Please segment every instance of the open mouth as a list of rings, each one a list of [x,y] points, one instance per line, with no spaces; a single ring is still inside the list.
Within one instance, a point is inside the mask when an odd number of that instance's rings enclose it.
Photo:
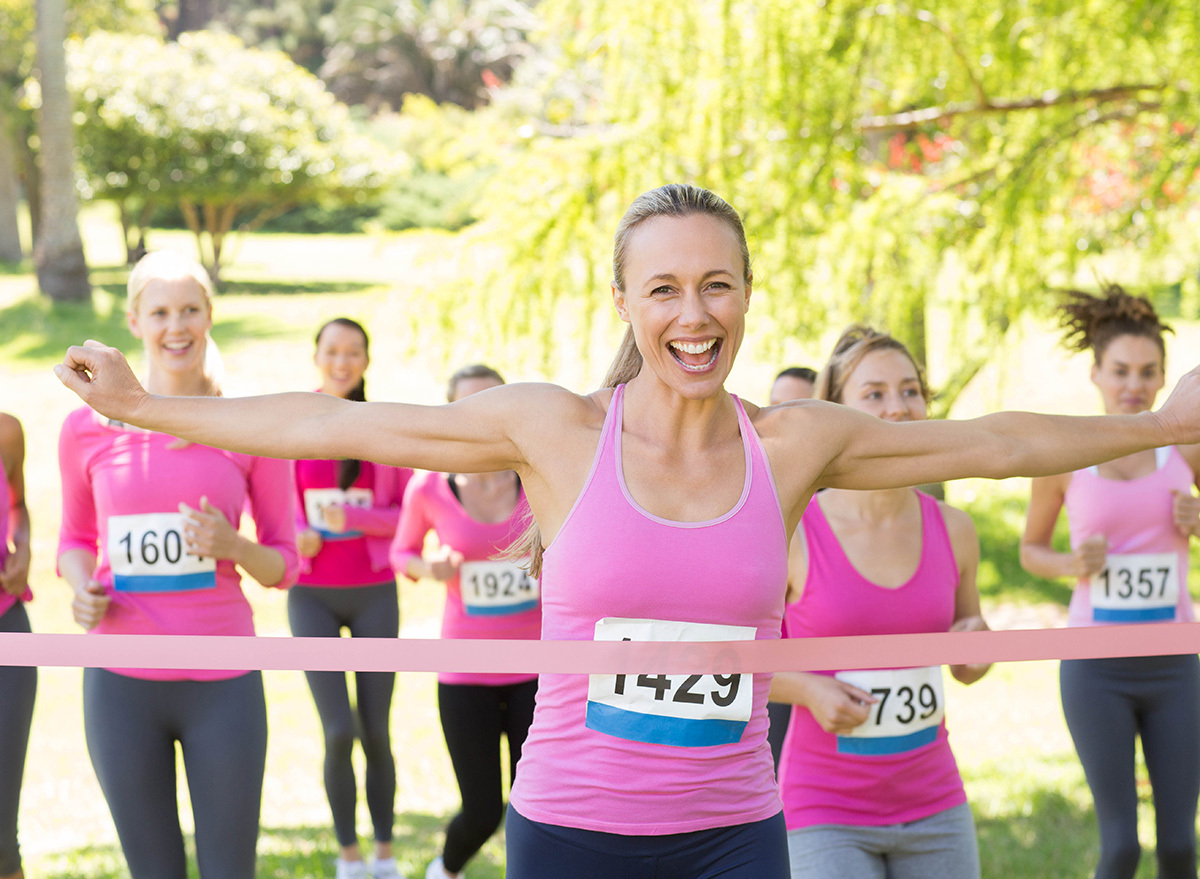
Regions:
[[[669,350],[676,361],[687,370],[694,372],[702,372],[710,368],[716,363],[721,347],[721,341],[715,338],[711,338],[702,342],[671,341],[668,345]]]

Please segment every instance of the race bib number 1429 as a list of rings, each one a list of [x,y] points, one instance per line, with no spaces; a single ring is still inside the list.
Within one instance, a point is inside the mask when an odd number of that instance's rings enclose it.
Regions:
[[[587,728],[632,741],[689,747],[729,744],[739,741],[750,718],[753,695],[753,676],[749,674],[694,674],[690,675],[632,674],[624,675],[590,675],[586,721]],[[753,640],[757,631],[752,627],[651,620],[607,618],[597,621],[594,639],[598,641],[728,641]]]

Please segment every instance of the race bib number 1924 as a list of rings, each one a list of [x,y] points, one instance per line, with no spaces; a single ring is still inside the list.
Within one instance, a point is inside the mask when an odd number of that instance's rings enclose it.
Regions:
[[[520,564],[505,561],[490,560],[486,561],[462,561],[459,571],[460,592],[464,611],[469,616],[502,616],[533,610],[539,604],[539,583]]]
[[[703,674],[681,675],[650,674],[590,675],[589,682],[586,727],[622,739],[657,744],[691,747],[731,744],[739,741],[749,720],[753,698],[753,676],[749,674]],[[594,631],[596,641],[727,641],[754,640],[756,631],[754,627],[615,618],[599,619]]]

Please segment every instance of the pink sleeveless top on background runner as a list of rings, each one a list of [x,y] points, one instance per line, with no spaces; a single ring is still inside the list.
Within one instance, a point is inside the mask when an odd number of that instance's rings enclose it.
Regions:
[[[771,676],[545,675],[539,677],[536,711],[511,796],[512,806],[529,821],[626,835],[665,835],[761,821],[781,811],[768,743],[766,701]],[[679,640],[778,639],[785,591],[787,541],[780,505],[763,448],[739,400],[734,396],[746,456],[743,494],[726,514],[704,522],[674,522],[652,515],[637,504],[624,482],[621,463],[622,385],[613,393],[593,464],[580,496],[543,558],[543,639],[592,640],[604,629],[604,638],[642,640],[687,631]]]
[[[451,488],[449,474],[432,472],[418,474],[408,485],[390,553],[391,564],[397,573],[404,575],[409,561],[421,557],[428,531],[435,531],[441,545],[461,553],[465,564],[455,576],[446,582],[441,634],[442,639],[491,639],[538,640],[541,628],[541,609],[535,582],[502,584],[493,579],[491,592],[511,594],[511,599],[488,603],[464,601],[462,576],[474,579],[479,576],[471,573],[470,562],[496,560],[520,537],[528,523],[530,514],[523,490],[519,490],[518,502],[506,520],[492,523],[481,522],[471,517]],[[451,672],[439,672],[438,683],[497,686],[521,683],[535,679],[537,675]],[[515,565],[503,565],[501,576],[511,573],[524,575]],[[468,598],[473,585],[477,591],[480,585],[468,582]]]
[[[1174,621],[1189,622],[1195,617],[1187,583],[1189,541],[1174,526],[1172,490],[1189,494],[1196,478],[1189,464],[1173,446],[1157,450],[1156,471],[1128,481],[1103,478],[1094,467],[1073,472],[1064,498],[1073,550],[1095,534],[1107,538],[1109,554],[1174,555],[1177,559],[1178,596],[1173,604],[1155,606],[1154,595],[1162,589],[1161,561],[1130,568],[1130,582],[1124,585],[1114,576],[1111,587],[1115,596],[1128,591],[1132,597],[1143,591],[1151,593],[1151,601],[1115,602],[1108,608],[1093,609],[1090,582],[1086,577],[1078,581],[1071,598],[1068,613],[1068,626],[1086,626],[1130,622]],[[1138,583],[1140,572],[1145,571],[1145,579]]]
[[[808,709],[798,705],[793,710],[781,757],[780,784],[788,830],[823,824],[878,826],[912,822],[967,802],[965,792],[949,743],[944,721],[909,735],[875,739],[842,737],[822,730]],[[785,618],[789,638],[934,632],[947,632],[953,623],[959,575],[948,533],[936,499],[917,491],[921,507],[922,551],[917,570],[907,582],[896,588],[880,587],[860,574],[846,556],[820,506],[819,496],[814,496],[802,519],[808,554],[808,574],[801,598],[786,607]],[[928,703],[912,693],[890,692],[883,708],[900,709],[899,718],[917,721]],[[874,722],[875,712],[863,727]]]

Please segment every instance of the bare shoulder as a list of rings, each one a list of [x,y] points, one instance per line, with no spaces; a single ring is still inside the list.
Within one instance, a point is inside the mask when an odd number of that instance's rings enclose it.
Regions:
[[[9,458],[22,456],[24,451],[24,434],[20,421],[15,417],[7,413],[0,412],[0,457]]]
[[[973,520],[968,513],[943,501],[938,503],[955,556],[961,560],[971,553],[977,559],[979,554],[977,531]]]
[[[603,422],[612,391],[607,389],[585,395],[581,395],[555,384],[530,382],[505,385],[483,391],[465,400],[479,398],[476,402],[500,409],[524,423],[533,426],[540,432],[546,432],[546,426],[552,424],[557,429],[578,427],[599,429]]]
[[[788,505],[805,504],[842,443],[840,437],[843,430],[845,407],[818,400],[798,400],[765,407],[745,407],[766,451],[786,514]]]

